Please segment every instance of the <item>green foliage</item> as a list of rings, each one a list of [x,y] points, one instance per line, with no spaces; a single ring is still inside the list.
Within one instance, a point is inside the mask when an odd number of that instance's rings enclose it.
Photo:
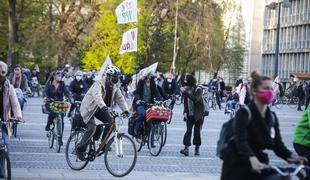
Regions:
[[[125,74],[131,74],[135,72],[135,66],[139,64],[137,58],[142,56],[145,54],[146,50],[145,42],[142,40],[144,36],[140,34],[146,34],[146,30],[143,27],[144,20],[143,16],[139,16],[139,20],[138,24],[120,25],[117,24],[116,16],[114,11],[117,6],[121,1],[119,0],[107,0],[101,4],[100,9],[100,16],[94,26],[86,40],[84,44],[85,56],[82,61],[86,70],[89,70],[95,68],[99,70],[104,61],[109,54],[113,64],[121,68]],[[122,38],[123,33],[137,26],[138,28],[138,54],[135,52],[130,53],[120,54],[120,49]],[[140,5],[142,5],[143,1],[140,1]],[[140,11],[140,15],[143,13],[143,11]]]

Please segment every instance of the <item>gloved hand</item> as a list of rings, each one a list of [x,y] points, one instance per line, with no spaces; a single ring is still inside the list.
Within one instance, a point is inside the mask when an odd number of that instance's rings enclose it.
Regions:
[[[297,154],[293,153],[292,153],[290,157],[286,159],[288,162],[288,163],[299,164],[303,164],[304,162],[308,162],[308,159],[306,157],[298,156]]]
[[[255,171],[259,173],[261,173],[262,170],[268,167],[266,164],[262,163],[258,160],[256,156],[251,156],[249,159],[251,166],[253,171]]]

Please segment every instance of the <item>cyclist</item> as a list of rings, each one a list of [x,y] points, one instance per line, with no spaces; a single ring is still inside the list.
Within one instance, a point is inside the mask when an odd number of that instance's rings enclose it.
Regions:
[[[145,105],[141,104],[141,100],[148,104],[150,104],[154,103],[154,99],[158,100],[162,100],[162,98],[160,95],[155,82],[155,78],[156,77],[152,76],[152,73],[148,73],[144,78],[139,80],[136,91],[135,92],[133,103],[133,108],[136,112],[138,116],[137,118],[137,122],[135,124],[135,128],[134,132],[135,136],[139,136],[141,133],[142,128],[146,119],[146,109]]]
[[[73,99],[76,101],[82,101],[83,97],[87,90],[87,86],[85,82],[82,78],[83,74],[82,71],[77,71],[75,74],[75,79],[71,82],[70,86],[70,90],[73,96]],[[68,113],[68,117],[71,117],[71,114],[75,107],[74,103],[73,103],[70,108],[69,112]]]
[[[268,105],[272,103],[273,99],[273,91],[272,80],[268,77],[260,75],[253,71],[251,75],[253,80],[250,89],[253,96],[254,97],[250,104],[244,108],[241,108],[236,114],[233,126],[233,139],[229,144],[228,148],[223,157],[222,175],[221,180],[229,180],[233,179],[240,180],[258,180],[270,176],[269,172],[263,171],[267,166],[269,160],[268,156],[263,150],[269,149],[274,151],[276,155],[290,162],[303,162],[306,158],[299,157],[287,149],[284,144],[280,135],[279,122],[274,112],[271,111]]]
[[[308,107],[296,126],[294,134],[294,138],[293,143],[295,151],[301,156],[303,156],[310,160],[310,107]],[[307,173],[307,177],[310,178],[310,172],[308,169]],[[307,165],[310,166],[310,162],[308,160]]]
[[[6,77],[8,69],[7,64],[2,61],[0,61],[0,117],[2,121],[4,121],[9,120],[12,116],[12,112],[17,120],[21,121],[22,119],[22,115],[20,107],[14,88],[10,83],[10,82]],[[10,149],[9,142],[9,138],[12,134],[12,127],[10,126],[2,127],[1,126],[2,137],[4,140],[4,142],[8,149],[8,152]]]
[[[52,99],[56,101],[63,101],[64,99],[64,97],[66,97],[71,100],[71,96],[72,97],[70,92],[62,80],[62,76],[60,71],[57,71],[52,73],[50,78],[48,82],[46,83],[45,88],[43,94],[43,98],[45,103],[49,100],[47,99]],[[47,124],[46,125],[45,130],[48,131],[50,130],[50,126],[53,122],[53,118],[54,119],[56,115],[52,113],[51,112],[48,116]],[[62,127],[64,127],[63,117],[62,120]],[[60,145],[62,145],[62,141],[61,140]]]
[[[80,160],[84,161],[85,159],[84,153],[90,140],[96,131],[96,125],[94,117],[104,123],[107,123],[102,136],[102,142],[110,129],[113,119],[109,111],[109,107],[113,107],[112,106],[115,101],[121,109],[128,115],[129,113],[129,108],[121,91],[117,84],[119,80],[119,76],[121,72],[118,67],[112,66],[108,66],[105,71],[105,74],[98,78],[87,92],[82,102],[80,111],[84,122],[87,126],[87,128],[82,138],[77,147],[77,155]]]
[[[92,77],[91,73],[87,73],[86,77],[85,78],[86,86],[87,84],[87,89],[88,89],[93,85],[94,81]]]

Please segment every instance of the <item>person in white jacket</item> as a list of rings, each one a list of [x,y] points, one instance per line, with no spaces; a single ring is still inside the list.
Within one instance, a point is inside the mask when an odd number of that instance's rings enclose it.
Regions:
[[[242,104],[242,106],[249,103],[250,99],[248,84],[248,80],[246,79],[245,78],[241,84],[239,84],[239,85],[236,89],[237,94],[238,92],[239,98],[239,102],[241,106]]]

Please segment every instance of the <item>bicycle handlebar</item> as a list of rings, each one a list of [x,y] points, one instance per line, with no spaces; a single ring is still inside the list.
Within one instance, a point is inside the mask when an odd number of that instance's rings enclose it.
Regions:
[[[0,117],[0,126],[5,125],[6,125],[11,122],[22,123],[25,121],[20,121],[15,118],[10,118],[9,120],[3,121],[2,121]]]
[[[286,176],[295,176],[303,169],[310,169],[310,167],[306,166],[302,164],[299,165],[295,167],[290,167],[280,168],[276,166],[269,166],[265,169],[267,170],[271,170],[276,172],[280,175],[285,177]]]

